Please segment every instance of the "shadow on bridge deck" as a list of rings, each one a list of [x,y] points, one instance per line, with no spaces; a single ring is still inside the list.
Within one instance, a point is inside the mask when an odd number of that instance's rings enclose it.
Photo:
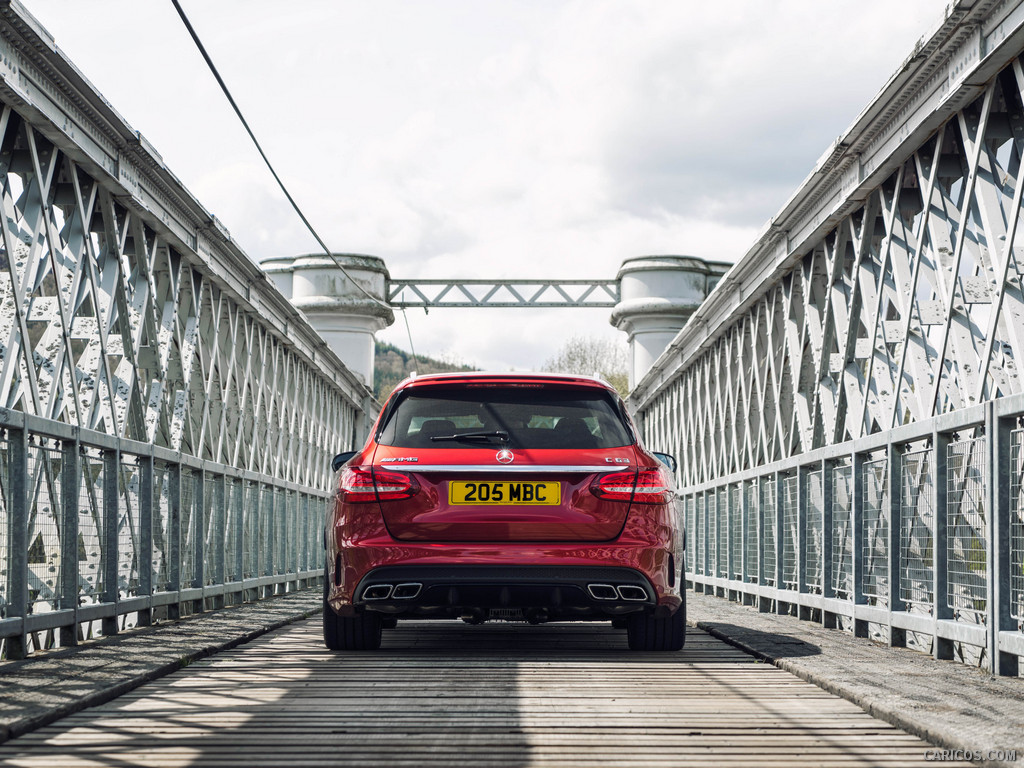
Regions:
[[[890,649],[792,618],[765,614],[712,597],[689,594],[690,621],[737,647],[730,647],[693,628],[680,654],[640,654],[627,651],[624,631],[601,624],[554,625],[407,623],[386,634],[381,652],[331,654],[322,647],[317,617],[208,658],[203,658],[317,611],[319,594],[299,593],[44,655],[31,660],[0,665],[0,715],[11,737],[39,729],[0,748],[0,762],[14,764],[78,765],[85,754],[100,765],[260,764],[255,759],[272,754],[307,765],[344,759],[350,764],[440,764],[523,765],[560,764],[669,765],[716,762],[791,764],[798,758],[835,765],[906,764],[920,760],[929,746],[867,717],[862,711],[825,693],[830,691],[937,744],[987,754],[993,749],[1024,755],[1024,700],[1021,681],[992,676],[903,649]],[[43,727],[62,716],[104,701],[109,702]],[[784,670],[817,684],[818,689],[797,680]],[[157,681],[115,698],[158,676]]]
[[[995,676],[955,661],[938,661],[925,654],[905,648],[893,648],[794,617],[765,613],[723,599],[690,592],[687,597],[690,621],[711,635],[857,704],[869,713],[932,742],[985,757],[1004,755],[987,762],[998,765],[1024,761],[1024,679]],[[804,646],[821,651],[805,653]]]
[[[805,764],[846,766],[923,765],[928,744],[874,719],[853,705],[694,629],[681,653],[632,653],[626,647],[624,632],[602,624],[528,626],[500,624],[467,627],[456,622],[405,624],[387,634],[382,650],[368,653],[330,653],[321,644],[319,620],[314,618],[275,631],[246,644],[199,661],[102,705],[70,716],[0,747],[0,763],[19,766],[90,765],[240,765],[408,765],[565,766],[786,765]]]

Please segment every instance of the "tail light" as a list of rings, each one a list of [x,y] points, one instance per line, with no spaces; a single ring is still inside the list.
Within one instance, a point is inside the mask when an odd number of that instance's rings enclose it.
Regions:
[[[591,490],[598,498],[645,504],[664,504],[671,499],[671,486],[660,469],[641,469],[636,471],[610,472],[599,477],[591,484]]]
[[[350,503],[364,503],[402,499],[411,497],[419,491],[419,486],[412,477],[403,473],[373,468],[357,467],[343,469],[339,482],[338,492],[343,501]]]

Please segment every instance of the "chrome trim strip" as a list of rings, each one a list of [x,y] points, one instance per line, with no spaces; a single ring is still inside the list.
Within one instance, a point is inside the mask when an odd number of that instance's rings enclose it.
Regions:
[[[410,465],[401,469],[417,473],[430,472],[451,472],[474,473],[492,472],[497,473],[601,473],[621,470],[624,465],[508,465],[494,464],[492,465]],[[399,467],[388,467],[393,470]]]

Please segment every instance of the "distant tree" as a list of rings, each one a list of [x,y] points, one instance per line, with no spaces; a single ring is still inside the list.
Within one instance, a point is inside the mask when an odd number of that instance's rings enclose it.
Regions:
[[[629,361],[628,352],[625,342],[605,338],[574,336],[566,342],[554,356],[546,361],[542,367],[543,371],[600,377],[609,383],[624,397],[628,394],[628,375]]]

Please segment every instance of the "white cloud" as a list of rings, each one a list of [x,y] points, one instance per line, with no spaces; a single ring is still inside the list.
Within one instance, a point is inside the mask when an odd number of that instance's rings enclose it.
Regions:
[[[735,0],[711,4],[646,0],[520,0],[500,4],[453,0],[306,1],[286,6],[267,0],[183,1],[184,6],[281,176],[325,239],[337,250],[381,255],[395,277],[613,277],[623,259],[647,253],[677,253],[731,261],[747,250],[762,223],[779,208],[830,142],[849,124],[943,11],[945,0]],[[159,149],[170,167],[255,259],[313,251],[317,247],[270,179],[169,4],[118,0],[27,0],[30,9],[117,109]],[[614,335],[603,310],[541,312],[438,310],[426,316],[419,310],[408,313],[418,353],[448,354],[490,368],[535,368],[572,335]],[[408,347],[402,319],[381,337]]]

